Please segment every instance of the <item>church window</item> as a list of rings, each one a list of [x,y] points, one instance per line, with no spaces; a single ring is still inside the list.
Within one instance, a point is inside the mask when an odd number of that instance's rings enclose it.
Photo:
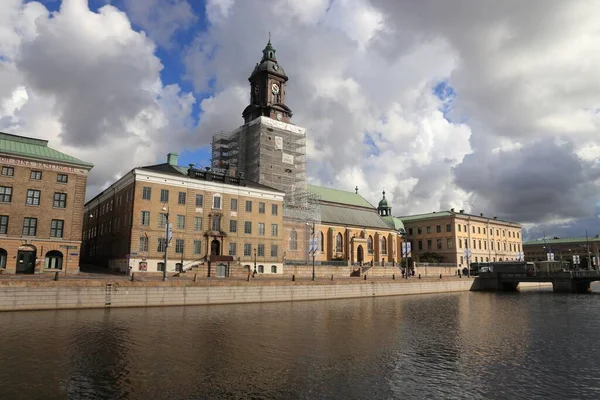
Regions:
[[[336,237],[336,252],[342,252],[343,250],[343,241],[342,234],[340,233],[338,233]]]
[[[373,240],[372,236],[369,235],[368,239],[367,240],[367,249],[369,254],[372,254],[373,252]]]
[[[298,246],[298,240],[297,231],[294,229],[293,228],[290,232],[289,241],[289,249],[292,250],[297,250]]]
[[[323,232],[319,232],[318,237],[318,251],[323,252],[324,240],[324,236]]]
[[[381,253],[383,254],[387,254],[387,241],[385,237],[382,237],[381,240]]]

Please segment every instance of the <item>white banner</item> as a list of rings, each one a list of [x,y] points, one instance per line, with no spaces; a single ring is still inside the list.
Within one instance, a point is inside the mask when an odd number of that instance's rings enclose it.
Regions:
[[[292,164],[293,166],[294,162],[294,156],[289,154],[283,153],[282,154],[282,161],[283,163]]]
[[[278,150],[282,150],[283,148],[283,141],[282,137],[276,136],[275,137],[275,148]]]

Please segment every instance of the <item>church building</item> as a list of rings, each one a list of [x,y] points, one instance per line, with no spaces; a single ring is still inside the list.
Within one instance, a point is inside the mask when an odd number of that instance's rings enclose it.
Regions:
[[[312,257],[310,253],[310,243],[316,244],[315,263],[326,263],[358,264],[367,263],[393,263],[399,260],[400,237],[398,230],[403,224],[392,216],[385,197],[378,210],[358,193],[307,184],[306,171],[306,129],[291,123],[292,111],[286,104],[286,86],[289,79],[276,57],[276,52],[270,40],[263,51],[261,60],[256,65],[249,78],[250,103],[242,113],[244,124],[233,132],[216,134],[213,138],[212,147],[213,169],[223,170],[231,175],[244,176],[251,181],[285,192],[283,211],[285,236],[284,262],[295,264],[308,263]]]

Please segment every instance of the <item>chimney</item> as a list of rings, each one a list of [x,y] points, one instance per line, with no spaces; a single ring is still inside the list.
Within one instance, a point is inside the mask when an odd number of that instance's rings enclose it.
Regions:
[[[483,217],[483,213],[480,213],[480,216]]]
[[[464,213],[464,210],[462,210],[458,211],[462,214]]]
[[[177,166],[178,164],[178,154],[176,153],[172,153],[172,152],[167,154],[167,163],[172,166]]]
[[[451,208],[450,212],[451,210],[451,212],[455,212],[455,208]]]

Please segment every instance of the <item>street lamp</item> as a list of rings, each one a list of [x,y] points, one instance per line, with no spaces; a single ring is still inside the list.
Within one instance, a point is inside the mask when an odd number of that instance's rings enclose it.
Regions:
[[[167,281],[167,268],[168,256],[169,234],[169,208],[163,206],[161,210],[165,212],[166,217],[165,234],[165,249],[164,258],[163,277],[163,281]]]
[[[315,241],[315,223],[313,222],[307,222],[306,225],[311,227],[311,240],[309,248],[309,255],[312,251],[312,281],[315,281],[315,253],[317,249],[316,250]]]
[[[255,247],[254,252],[254,267],[253,276],[256,275],[257,271],[257,251]]]
[[[401,244],[401,256],[404,261],[405,265],[405,273],[404,275],[405,279],[409,279],[409,268],[408,261],[409,251],[409,247],[408,243],[406,239],[407,234],[405,228],[401,228],[398,230],[398,234],[403,238],[403,240]]]

